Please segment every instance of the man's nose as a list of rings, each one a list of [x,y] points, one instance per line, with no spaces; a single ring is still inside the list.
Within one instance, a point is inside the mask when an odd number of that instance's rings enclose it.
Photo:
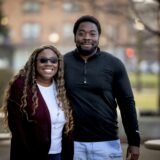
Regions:
[[[85,34],[84,40],[85,39],[90,39],[91,38],[90,34]]]

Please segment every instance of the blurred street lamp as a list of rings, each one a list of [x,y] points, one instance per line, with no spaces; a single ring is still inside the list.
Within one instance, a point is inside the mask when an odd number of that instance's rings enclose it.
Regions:
[[[57,43],[58,42],[60,38],[58,33],[53,33],[49,35],[49,41],[53,43]]]
[[[140,20],[136,18],[136,20],[135,18],[134,28],[139,31],[143,31],[144,30],[144,26],[140,21]]]

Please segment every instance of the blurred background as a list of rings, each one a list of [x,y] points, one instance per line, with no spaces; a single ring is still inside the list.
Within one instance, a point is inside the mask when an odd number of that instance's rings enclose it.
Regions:
[[[160,128],[160,119],[152,122],[152,119],[156,117],[160,117],[160,0],[91,0],[15,0],[0,0],[0,105],[2,100],[2,94],[4,93],[4,89],[13,74],[14,74],[23,66],[34,49],[39,46],[45,44],[54,44],[63,54],[75,48],[73,33],[72,31],[74,23],[80,16],[88,14],[97,17],[101,24],[102,30],[102,34],[100,40],[100,48],[114,55],[122,60],[127,69],[135,97],[138,116],[146,118],[148,124],[149,122],[154,129],[152,130],[155,134],[147,134],[149,130],[142,129],[146,137],[160,137],[158,127]],[[156,126],[152,124],[158,124]]]
[[[160,52],[160,0],[97,0],[48,0],[0,0],[0,104],[2,98],[1,94],[4,92],[4,88],[10,77],[18,71],[25,63],[35,47],[45,44],[54,44],[63,54],[70,50],[74,49],[73,26],[76,19],[83,15],[88,14],[95,16],[99,19],[102,27],[102,33],[100,41],[100,47],[104,50],[118,57],[123,61],[127,68],[135,96],[137,109],[138,109],[140,114],[156,114],[160,113]]]

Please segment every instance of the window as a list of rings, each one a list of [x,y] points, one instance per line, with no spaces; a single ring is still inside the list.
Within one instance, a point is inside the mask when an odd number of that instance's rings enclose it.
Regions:
[[[48,5],[50,9],[54,9],[59,8],[59,0],[49,0],[49,1]]]
[[[26,0],[23,2],[23,6],[22,7],[24,12],[31,13],[36,13],[40,11],[40,2],[39,2],[36,0]]]
[[[65,12],[72,12],[70,13],[74,12],[78,12],[82,9],[81,8],[80,4],[79,4],[75,2],[64,2],[63,4],[63,8]]]
[[[106,28],[106,33],[110,38],[115,36],[116,32],[115,27],[111,25],[108,25]]]
[[[22,33],[23,39],[30,40],[34,40],[39,38],[40,36],[41,26],[39,24],[35,23],[26,23],[28,24],[24,24],[22,29]]]
[[[63,30],[64,32],[64,37],[66,38],[74,36],[73,35],[73,24],[71,23],[65,23],[64,26]]]

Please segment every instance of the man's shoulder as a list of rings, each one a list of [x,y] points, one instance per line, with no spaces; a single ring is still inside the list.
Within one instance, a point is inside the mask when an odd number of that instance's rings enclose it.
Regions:
[[[105,60],[104,61],[109,63],[112,64],[120,66],[124,64],[123,63],[121,59],[115,56],[115,55],[105,51],[100,51],[101,59]]]
[[[64,57],[68,57],[73,55],[74,54],[74,50],[70,51],[69,51],[64,54]]]
[[[69,62],[69,64],[71,60],[72,62],[74,58],[74,50],[73,50],[71,51],[70,51],[64,54],[64,61],[65,63]]]
[[[107,58],[115,60],[118,59],[116,56],[111,53],[110,53],[106,51],[100,51],[100,53],[103,58],[105,58],[109,59]]]

